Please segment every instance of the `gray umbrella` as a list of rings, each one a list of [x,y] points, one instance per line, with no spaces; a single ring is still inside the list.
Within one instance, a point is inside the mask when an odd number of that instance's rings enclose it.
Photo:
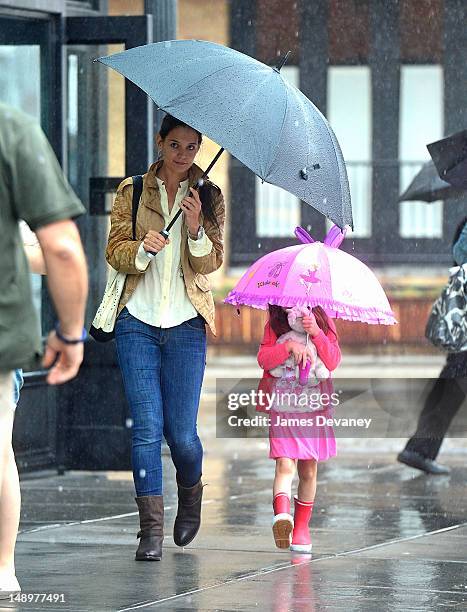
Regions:
[[[280,67],[272,68],[250,57],[229,48],[211,42],[192,40],[179,40],[143,45],[98,60],[120,73],[145,91],[154,101],[158,107],[203,133],[223,147],[265,181],[283,188],[317,209],[342,228],[346,225],[353,227],[349,186],[343,157],[335,135],[323,115],[299,90],[285,80],[280,73]]]
[[[457,197],[466,191],[456,188],[441,179],[433,162],[430,160],[423,165],[421,169],[414,178],[408,187],[398,199],[399,202],[411,200],[418,201],[433,202],[442,199]]]
[[[467,189],[467,129],[435,142],[428,144],[427,147],[441,178],[457,188]]]

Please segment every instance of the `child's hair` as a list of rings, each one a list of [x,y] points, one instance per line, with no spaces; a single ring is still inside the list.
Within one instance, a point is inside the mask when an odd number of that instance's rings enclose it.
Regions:
[[[291,328],[288,322],[288,314],[285,309],[279,306],[268,304],[269,314],[269,322],[272,329],[277,337],[288,332]],[[317,306],[311,309],[318,325],[323,332],[327,334],[330,328],[328,317],[322,307]]]

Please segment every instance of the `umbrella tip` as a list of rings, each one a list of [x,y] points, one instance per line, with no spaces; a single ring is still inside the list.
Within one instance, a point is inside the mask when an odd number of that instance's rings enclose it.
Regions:
[[[278,65],[274,68],[275,71],[279,73],[282,67],[283,67],[291,53],[290,49],[283,57],[280,61]]]
[[[350,226],[346,225],[343,230],[338,226],[334,224],[327,234],[324,240],[324,244],[335,248],[339,248],[343,241],[346,235],[350,228]]]

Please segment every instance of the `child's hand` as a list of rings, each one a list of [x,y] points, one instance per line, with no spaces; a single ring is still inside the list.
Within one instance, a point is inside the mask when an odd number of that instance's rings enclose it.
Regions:
[[[311,356],[309,352],[311,350],[304,345],[298,342],[291,340],[287,340],[287,346],[289,354],[293,355],[296,366],[297,365],[301,364],[305,367],[307,359]]]
[[[320,332],[320,328],[317,323],[314,315],[311,311],[308,315],[304,316],[302,322],[303,327],[305,331],[312,337],[317,336]]]

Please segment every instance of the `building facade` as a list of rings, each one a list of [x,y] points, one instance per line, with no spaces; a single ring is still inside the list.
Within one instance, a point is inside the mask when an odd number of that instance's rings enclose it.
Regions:
[[[161,118],[148,98],[132,84],[92,60],[97,57],[149,42],[177,38],[201,38],[229,45],[272,66],[289,50],[293,53],[281,73],[299,87],[331,121],[347,162],[354,211],[355,231],[343,246],[371,265],[385,282],[396,283],[403,277],[443,275],[450,262],[450,240],[455,227],[467,208],[465,198],[430,204],[397,201],[399,196],[428,156],[426,144],[467,126],[467,40],[465,33],[467,6],[464,0],[174,0],[0,0],[0,99],[26,110],[40,121],[70,181],[89,211],[78,223],[90,265],[90,296],[86,318],[89,324],[105,286],[106,266],[103,255],[113,191],[122,177],[144,172],[154,157],[154,134]],[[128,416],[113,348],[88,343],[84,365],[78,379],[61,389],[48,388],[41,373],[28,372],[15,430],[15,441],[22,470],[47,467],[128,468]],[[213,278],[218,289],[227,288],[244,268],[264,253],[294,243],[293,228],[301,224],[320,240],[327,229],[324,217],[286,192],[261,182],[235,159],[225,154],[210,176],[223,188],[227,202],[226,265]],[[53,310],[41,279],[34,278],[35,295],[44,334],[54,321]],[[200,163],[206,166],[217,147],[206,139]]]

